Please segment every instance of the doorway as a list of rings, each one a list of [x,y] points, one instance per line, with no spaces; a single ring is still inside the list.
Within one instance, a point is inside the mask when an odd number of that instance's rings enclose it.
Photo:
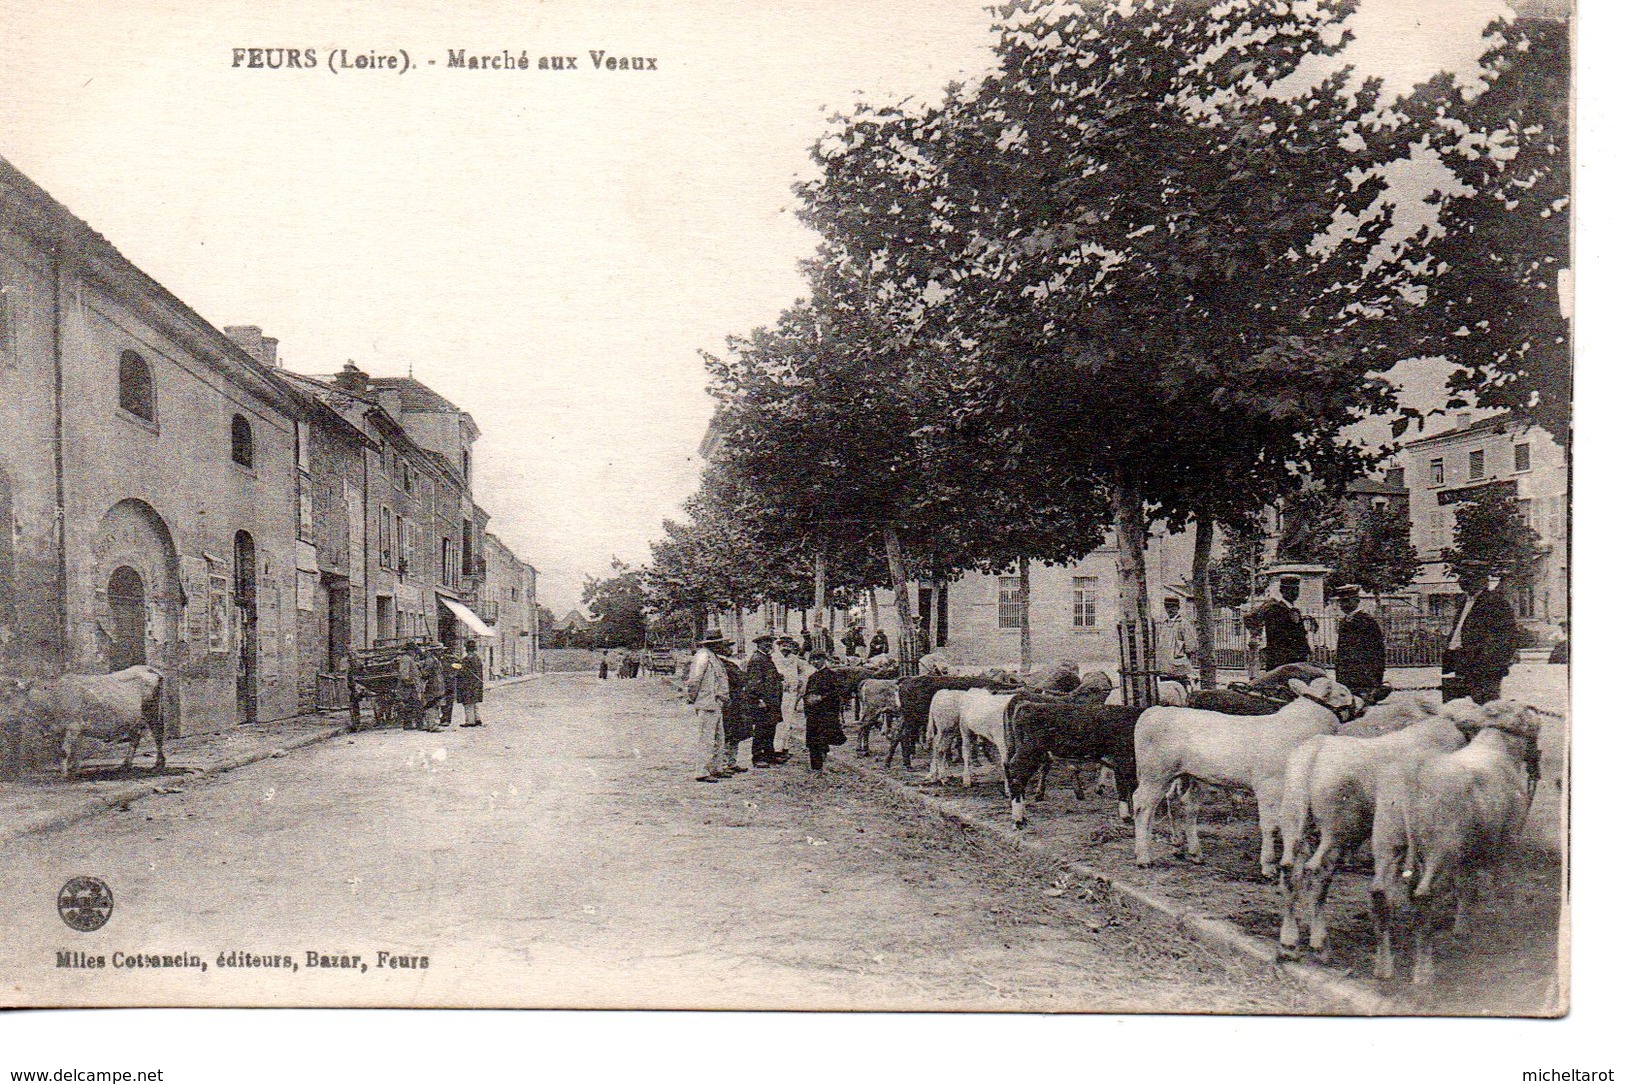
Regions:
[[[349,587],[329,584],[327,592],[327,673],[338,673],[344,670],[351,643],[350,592]]]
[[[133,666],[146,664],[146,597],[145,584],[139,572],[126,564],[114,570],[109,580],[107,595],[112,618],[111,641],[107,653],[109,672],[117,672]]]

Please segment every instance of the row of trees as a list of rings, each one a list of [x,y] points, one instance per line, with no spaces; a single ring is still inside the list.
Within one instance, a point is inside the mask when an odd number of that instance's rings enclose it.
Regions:
[[[948,86],[941,104],[871,103],[836,118],[812,152],[817,175],[798,189],[801,216],[823,239],[805,272],[809,294],[770,326],[730,340],[723,356],[709,356],[716,453],[682,522],[668,522],[644,579],[656,608],[700,614],[768,601],[815,609],[880,583],[893,587],[901,623],[911,622],[907,582],[984,571],[1077,560],[1116,534],[1122,616],[1137,644],[1149,625],[1144,554],[1149,523],[1194,528],[1197,625],[1211,675],[1209,565],[1218,531],[1245,542],[1262,509],[1312,492],[1331,499],[1393,450],[1349,439],[1351,423],[1388,416],[1396,440],[1418,415],[1381,374],[1402,358],[1437,353],[1455,365],[1457,394],[1534,415],[1563,440],[1567,431],[1567,348],[1555,277],[1566,261],[1567,175],[1562,89],[1567,77],[1566,27],[1499,23],[1485,37],[1489,90],[1471,99],[1445,74],[1391,104],[1336,63],[1356,0],[1191,5],[1181,0],[1136,0],[1116,5],[1033,1],[998,9],[996,68],[977,84]],[[1409,227],[1416,199],[1387,182],[1397,162],[1444,161],[1463,185],[1437,196],[1438,225]]]

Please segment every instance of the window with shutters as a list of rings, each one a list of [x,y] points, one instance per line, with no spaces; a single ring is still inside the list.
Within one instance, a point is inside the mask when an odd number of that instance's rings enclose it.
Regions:
[[[1519,443],[1514,446],[1514,472],[1528,472],[1531,468],[1531,447],[1529,443]]]
[[[237,414],[232,417],[230,425],[231,457],[233,462],[251,469],[254,465],[254,447],[252,427],[244,416]]]
[[[1443,486],[1445,479],[1444,466],[1444,462],[1443,458],[1431,459],[1429,466],[1430,474],[1430,484],[1433,486]]]
[[[1485,452],[1482,448],[1470,452],[1468,458],[1468,480],[1480,480],[1484,478],[1485,472]]]
[[[392,558],[394,547],[392,543],[394,527],[394,519],[388,506],[380,505],[378,523],[378,546],[379,562],[381,567],[392,570],[394,566]]]

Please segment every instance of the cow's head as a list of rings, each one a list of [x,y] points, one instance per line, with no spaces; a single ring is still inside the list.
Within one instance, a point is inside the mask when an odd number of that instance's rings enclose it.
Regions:
[[[1306,682],[1298,678],[1289,678],[1287,685],[1299,697],[1311,700],[1333,712],[1339,722],[1347,722],[1358,714],[1364,707],[1364,703],[1346,687],[1327,676],[1320,676]]]

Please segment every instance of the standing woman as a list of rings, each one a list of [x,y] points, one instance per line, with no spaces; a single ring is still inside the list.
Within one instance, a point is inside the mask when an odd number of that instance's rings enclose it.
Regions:
[[[479,705],[483,700],[483,667],[477,651],[477,641],[471,639],[465,642],[465,655],[458,661],[455,694],[464,711],[463,727],[477,727],[483,725],[479,715]]]

